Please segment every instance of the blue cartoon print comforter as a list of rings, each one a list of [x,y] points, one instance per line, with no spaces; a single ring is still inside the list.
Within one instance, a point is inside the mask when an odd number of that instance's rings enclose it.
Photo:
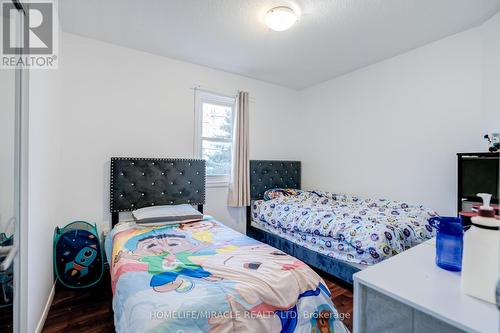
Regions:
[[[407,249],[433,237],[435,232],[428,222],[430,217],[435,216],[435,212],[420,206],[383,199],[370,199],[335,193],[316,191],[306,191],[287,189],[274,189],[266,192],[263,200],[254,202],[252,208],[253,221],[263,228],[300,245],[341,260],[367,265],[373,264]]]
[[[256,241],[226,227],[211,218],[202,221],[164,226],[142,226],[134,224],[118,224],[106,239],[106,251],[111,267],[115,324],[116,332],[185,332],[209,332],[213,333],[244,332],[346,332],[335,308],[330,299],[330,293],[322,279],[304,263],[274,248]]]

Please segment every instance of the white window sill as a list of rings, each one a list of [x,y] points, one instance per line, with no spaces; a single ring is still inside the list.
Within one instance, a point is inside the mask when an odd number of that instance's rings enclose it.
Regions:
[[[229,177],[225,176],[207,176],[206,183],[206,187],[209,188],[227,188],[229,185]]]
[[[229,183],[227,182],[207,182],[206,185],[207,188],[225,188],[229,187]]]

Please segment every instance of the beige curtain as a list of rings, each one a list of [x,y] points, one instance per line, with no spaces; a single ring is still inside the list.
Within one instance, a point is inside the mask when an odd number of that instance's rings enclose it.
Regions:
[[[237,107],[235,117],[233,147],[233,158],[232,171],[229,185],[228,202],[228,206],[233,207],[241,207],[250,205],[249,180],[249,96],[248,92],[238,92]]]

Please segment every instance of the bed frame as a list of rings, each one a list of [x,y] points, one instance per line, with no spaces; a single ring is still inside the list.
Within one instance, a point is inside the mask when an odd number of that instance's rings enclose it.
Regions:
[[[197,159],[153,158],[113,157],[111,161],[110,180],[110,209],[112,216],[112,227],[119,222],[119,213],[136,210],[140,208],[158,205],[191,204],[197,206],[199,211],[203,213],[203,205],[205,201],[205,161]]]
[[[336,259],[303,247],[279,236],[255,227],[251,224],[252,220],[251,207],[254,201],[263,199],[264,192],[270,189],[277,188],[290,188],[301,189],[301,161],[254,160],[250,160],[250,188],[251,206],[247,208],[247,219],[246,228],[248,236],[277,248],[305,262],[310,265],[335,277],[349,284],[353,285],[353,280],[352,275],[361,269],[347,262]]]

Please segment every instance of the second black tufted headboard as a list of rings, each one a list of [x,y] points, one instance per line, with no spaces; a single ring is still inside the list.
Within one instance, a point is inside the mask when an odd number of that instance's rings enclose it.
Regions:
[[[301,185],[301,161],[295,161],[263,160],[250,160],[250,194],[251,200],[259,200],[263,198],[265,191],[275,188],[291,188],[300,189]]]
[[[111,160],[110,187],[110,210],[112,214],[112,221],[113,227],[118,221],[118,212],[132,211],[144,207],[159,205],[184,204],[198,205],[201,210],[205,200],[205,161],[196,159],[148,158],[114,157]]]

